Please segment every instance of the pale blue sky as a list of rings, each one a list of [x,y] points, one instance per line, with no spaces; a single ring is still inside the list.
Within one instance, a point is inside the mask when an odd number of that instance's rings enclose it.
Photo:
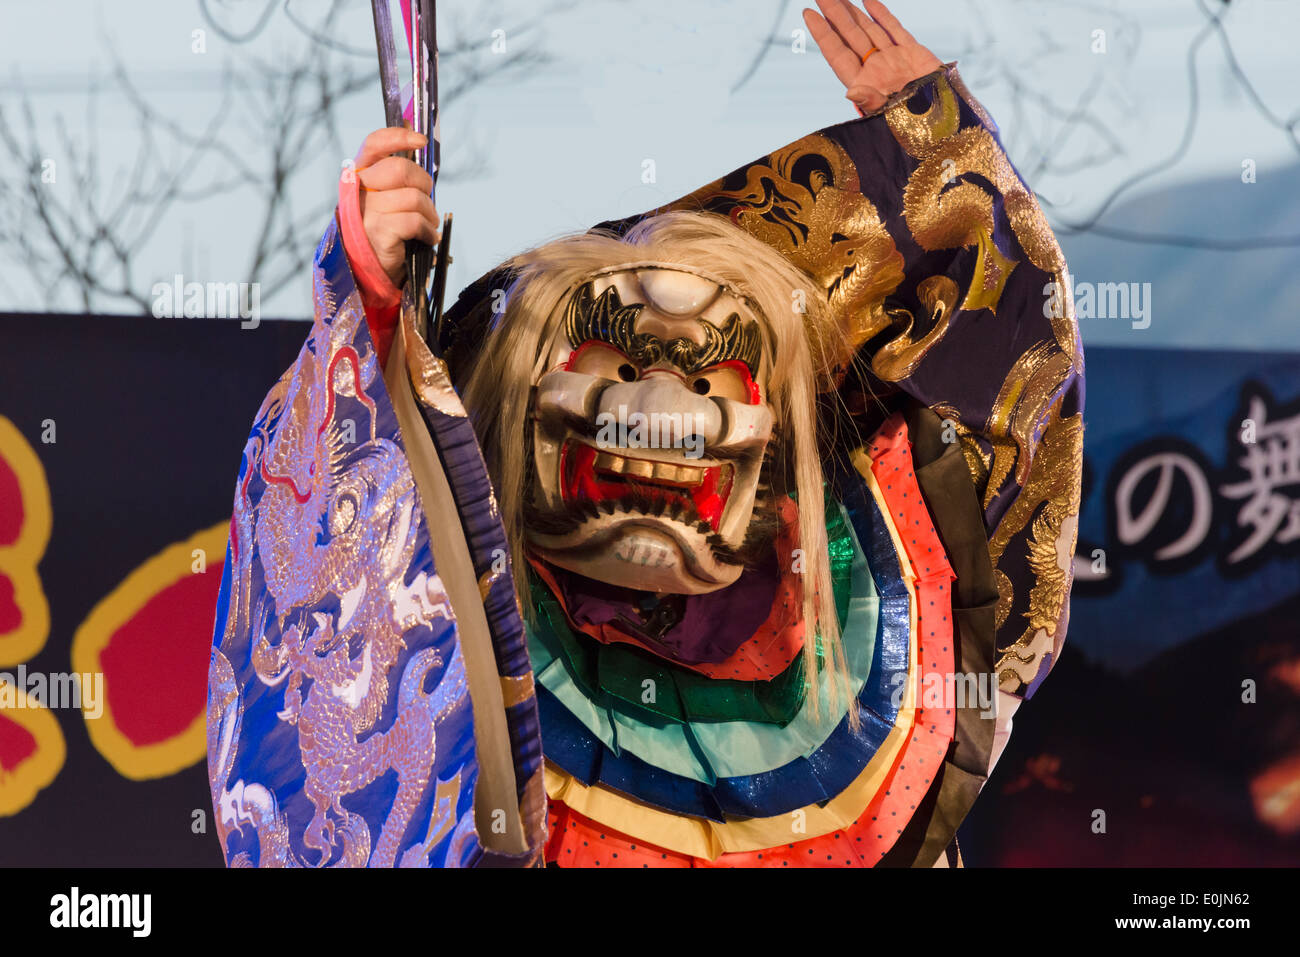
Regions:
[[[475,46],[471,66],[493,69],[492,31],[505,29],[507,49],[544,51],[549,61],[507,82],[487,81],[447,108],[440,209],[457,214],[451,291],[521,248],[671,199],[771,149],[854,114],[811,41],[803,55],[791,49],[801,4],[766,0],[661,0],[652,4],[600,0],[566,3],[537,27],[517,32],[544,3],[442,1],[443,42],[459,37]],[[968,85],[999,122],[1010,154],[1058,224],[1088,221],[1117,186],[1175,153],[1189,113],[1188,47],[1207,21],[1196,0],[1066,2],[1062,0],[897,0],[894,12],[943,59],[957,58]],[[253,54],[283,64],[311,44],[295,21],[313,30],[327,4],[310,0],[271,4],[267,27],[252,44],[232,44],[209,26],[196,0],[29,3],[0,2],[0,109],[15,123],[23,89],[37,112],[39,140],[63,170],[70,168],[53,135],[60,121],[98,157],[100,203],[121,188],[140,141],[134,113],[109,76],[115,50],[144,99],[177,127],[197,134],[219,109],[222,69],[246,70]],[[1211,36],[1196,58],[1197,125],[1179,162],[1127,188],[1099,220],[1107,228],[1228,240],[1300,234],[1300,204],[1294,184],[1300,161],[1294,143],[1265,119],[1230,73],[1220,41]],[[1298,250],[1293,246],[1260,253],[1132,243],[1060,230],[1075,275],[1082,281],[1153,283],[1153,320],[1150,330],[1100,320],[1083,324],[1086,343],[1300,349]],[[255,189],[242,186],[213,199],[172,206],[133,264],[137,285],[174,275],[224,282],[244,280],[262,205]],[[1300,4],[1278,0],[1235,2],[1223,22],[1238,58],[1268,110],[1290,120],[1300,108],[1293,77]],[[377,79],[335,111],[342,151],[317,146],[289,194],[296,215],[305,216],[333,195],[339,164],[383,118]],[[0,309],[80,309],[69,288],[52,298],[11,261],[0,269]],[[355,68],[374,69],[369,3],[353,2],[334,36],[358,52],[333,54]],[[266,142],[248,117],[231,113],[221,126],[222,144],[265,171]],[[310,313],[309,277],[304,273],[262,302],[264,315],[295,316]],[[264,3],[209,0],[208,9],[228,31],[238,33],[256,22]],[[1066,115],[1086,102],[1089,119],[1062,140]],[[78,200],[75,178],[63,175],[53,186],[68,204]],[[749,81],[732,92],[764,43],[776,39]],[[98,129],[94,134],[85,119],[89,92],[98,91]],[[1241,164],[1256,162],[1258,182],[1242,184]],[[192,52],[194,29],[205,29],[206,52]],[[657,182],[640,181],[646,158],[655,162]],[[23,227],[0,209],[0,230]],[[445,87],[465,74],[445,65]],[[1098,30],[1105,32],[1106,53],[1093,52]]]

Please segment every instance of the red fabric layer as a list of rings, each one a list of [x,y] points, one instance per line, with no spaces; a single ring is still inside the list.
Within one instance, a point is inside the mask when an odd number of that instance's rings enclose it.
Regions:
[[[401,290],[395,286],[379,262],[365,232],[360,205],[360,192],[362,188],[358,171],[347,167],[340,178],[338,208],[340,231],[345,251],[354,276],[381,367],[385,366],[395,331],[401,299]]]

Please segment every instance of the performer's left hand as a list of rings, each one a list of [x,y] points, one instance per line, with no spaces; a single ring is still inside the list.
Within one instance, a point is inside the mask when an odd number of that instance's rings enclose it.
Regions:
[[[910,34],[879,0],[864,0],[862,11],[849,0],[815,0],[823,15],[808,9],[803,10],[804,20],[823,55],[836,75],[847,88],[846,95],[862,112],[869,113],[882,107],[892,95],[914,80],[925,76],[942,66],[941,61]]]

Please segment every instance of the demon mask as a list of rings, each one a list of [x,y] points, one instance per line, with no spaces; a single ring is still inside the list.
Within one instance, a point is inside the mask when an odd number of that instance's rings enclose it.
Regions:
[[[559,307],[564,312],[534,391],[532,444],[534,473],[527,537],[534,550],[553,565],[614,585],[662,593],[699,594],[721,589],[737,580],[748,557],[770,543],[776,527],[759,490],[775,419],[765,394],[770,363],[762,316],[732,288],[678,264],[632,263],[599,272],[577,287]]]

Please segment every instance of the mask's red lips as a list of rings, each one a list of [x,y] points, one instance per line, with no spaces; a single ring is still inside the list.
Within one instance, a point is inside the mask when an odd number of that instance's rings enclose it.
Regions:
[[[607,449],[599,449],[585,443],[570,440],[564,443],[561,453],[560,469],[562,497],[567,504],[584,499],[598,503],[634,495],[680,500],[692,504],[699,517],[716,533],[733,484],[734,468],[731,464],[696,466],[681,462],[669,462],[635,458]]]

